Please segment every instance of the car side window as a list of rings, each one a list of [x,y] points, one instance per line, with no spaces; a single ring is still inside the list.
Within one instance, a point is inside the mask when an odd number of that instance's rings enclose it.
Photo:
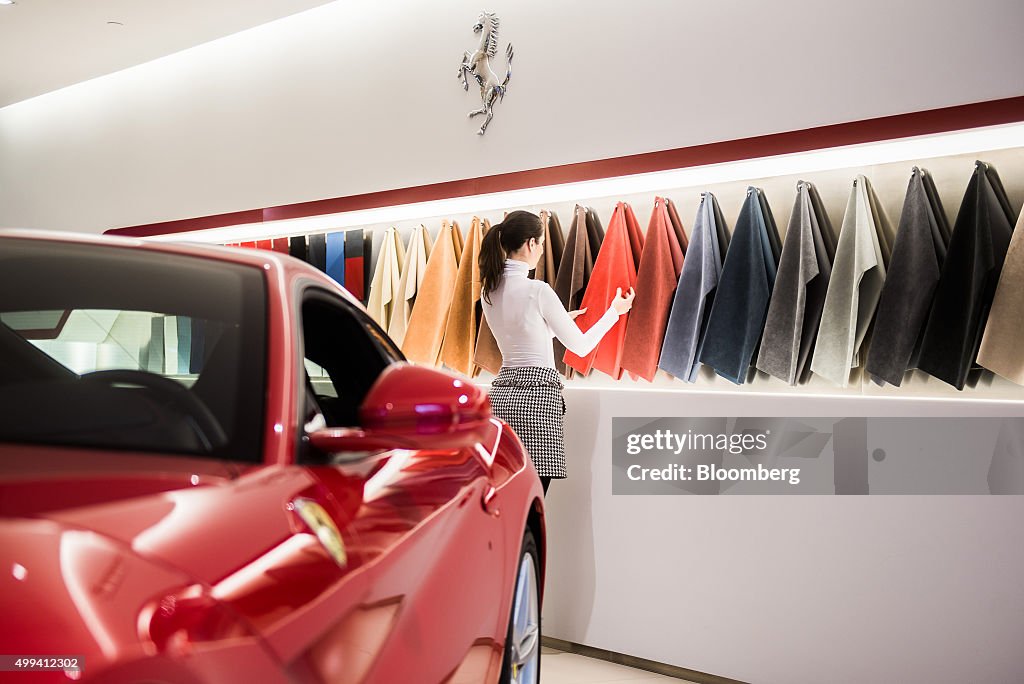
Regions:
[[[310,288],[303,296],[301,313],[302,319],[302,337],[307,401],[316,403],[316,407],[307,407],[307,416],[319,410],[327,426],[335,427],[359,426],[358,410],[370,388],[385,368],[401,358],[401,354],[375,323],[356,307],[325,291]]]

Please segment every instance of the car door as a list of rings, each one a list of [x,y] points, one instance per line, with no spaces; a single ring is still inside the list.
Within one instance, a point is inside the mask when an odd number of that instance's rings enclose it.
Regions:
[[[502,542],[500,524],[481,504],[489,486],[487,459],[497,440],[497,428],[490,444],[454,449],[407,449],[336,455],[317,454],[304,440],[298,447],[303,464],[320,487],[319,503],[332,518],[346,547],[345,573],[359,576],[359,602],[349,607],[350,612],[322,634],[309,634],[303,652],[282,655],[306,663],[312,672],[338,682],[395,682],[494,681],[500,663],[500,640],[506,626],[498,611],[504,578],[500,552]],[[359,427],[359,404],[382,371],[401,357],[385,334],[363,311],[325,290],[312,286],[302,294],[300,312],[303,360],[305,405],[303,420],[313,430],[319,423],[331,427]]]

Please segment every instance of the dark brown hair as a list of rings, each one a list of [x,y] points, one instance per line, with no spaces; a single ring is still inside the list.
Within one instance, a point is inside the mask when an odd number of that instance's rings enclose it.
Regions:
[[[508,214],[502,222],[493,226],[482,241],[479,258],[483,300],[490,304],[489,294],[500,284],[504,271],[504,262],[507,254],[519,250],[530,238],[542,240],[543,230],[539,216],[525,210],[517,210]]]

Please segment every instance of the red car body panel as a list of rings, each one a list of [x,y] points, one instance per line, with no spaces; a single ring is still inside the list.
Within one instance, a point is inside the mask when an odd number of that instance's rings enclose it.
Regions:
[[[264,271],[267,285],[267,369],[262,466],[193,457],[0,443],[0,605],[3,652],[30,655],[78,654],[87,657],[82,681],[221,682],[225,681],[394,682],[496,682],[498,677],[523,532],[531,524],[538,539],[543,587],[543,506],[540,482],[513,431],[489,415],[453,431],[424,434],[423,422],[401,435],[351,429],[356,443],[392,444],[330,466],[295,465],[296,449],[303,432],[298,413],[302,402],[300,300],[305,287],[325,290],[359,308],[359,303],[331,279],[296,259],[264,251],[10,231],[5,235],[145,249],[249,265]],[[486,397],[465,378],[404,372],[404,384],[387,383],[391,366],[367,398],[367,424],[389,412],[429,412],[440,405],[438,378],[465,383],[466,394],[486,408]],[[317,503],[339,532],[346,557],[341,565],[296,512],[302,501]],[[69,681],[60,673],[0,674],[14,681]]]

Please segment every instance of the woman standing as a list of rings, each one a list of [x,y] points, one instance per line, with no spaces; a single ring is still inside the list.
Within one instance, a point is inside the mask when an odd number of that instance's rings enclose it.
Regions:
[[[490,230],[482,241],[479,259],[482,285],[482,310],[502,355],[502,365],[489,391],[494,414],[511,426],[529,453],[546,491],[551,479],[564,479],[566,475],[563,428],[564,405],[561,378],[555,367],[552,337],[556,337],[567,349],[580,356],[590,353],[623,314],[629,311],[634,295],[632,288],[625,296],[618,290],[608,310],[588,331],[582,332],[572,320],[585,310],[567,312],[551,287],[545,282],[528,278],[528,272],[535,268],[543,253],[544,243],[542,224],[538,216],[526,211],[514,211]]]

